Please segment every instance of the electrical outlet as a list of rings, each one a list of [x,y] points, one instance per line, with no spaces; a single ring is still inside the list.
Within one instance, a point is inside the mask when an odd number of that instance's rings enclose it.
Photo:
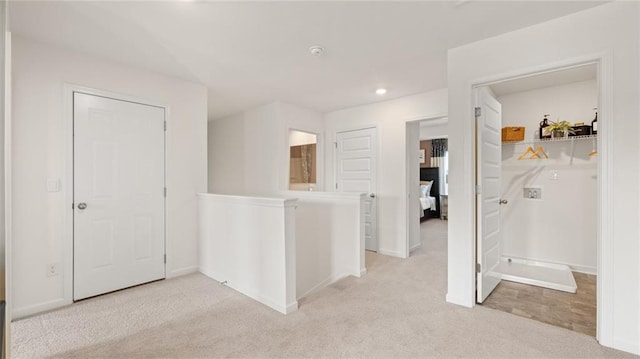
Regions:
[[[552,170],[550,173],[550,180],[558,180],[558,171],[556,170]]]
[[[540,188],[524,188],[523,191],[523,197],[527,199],[541,199],[542,197],[542,189]]]
[[[47,265],[47,276],[50,277],[56,276],[59,275],[59,270],[60,264],[58,263],[52,263]]]

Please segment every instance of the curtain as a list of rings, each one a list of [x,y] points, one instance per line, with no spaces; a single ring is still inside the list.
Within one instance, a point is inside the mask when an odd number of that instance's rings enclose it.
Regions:
[[[440,167],[439,173],[440,193],[446,195],[448,192],[448,157],[447,153],[448,139],[436,139],[432,140],[432,148],[431,167]]]
[[[432,148],[431,167],[444,167],[444,161],[447,150],[448,139],[433,139],[432,142]]]

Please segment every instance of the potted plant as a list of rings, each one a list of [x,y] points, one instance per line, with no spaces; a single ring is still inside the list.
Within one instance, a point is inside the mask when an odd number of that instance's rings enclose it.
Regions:
[[[551,121],[547,127],[544,127],[545,134],[551,134],[551,138],[560,138],[567,137],[569,133],[573,133],[572,126],[571,122],[565,121],[559,121],[555,122]]]

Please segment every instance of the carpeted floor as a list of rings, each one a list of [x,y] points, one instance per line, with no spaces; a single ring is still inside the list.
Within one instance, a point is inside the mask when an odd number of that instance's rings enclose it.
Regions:
[[[592,337],[480,306],[470,309],[446,303],[446,221],[432,219],[422,224],[422,245],[406,260],[367,253],[368,274],[362,278],[346,278],[300,301],[299,311],[286,317],[250,299],[199,274],[162,281],[90,299],[56,311],[12,323],[12,358],[53,357],[84,358],[195,358],[222,357],[285,358],[334,358],[349,357],[372,358],[450,358],[454,357],[515,358],[636,358],[631,355],[602,347]]]

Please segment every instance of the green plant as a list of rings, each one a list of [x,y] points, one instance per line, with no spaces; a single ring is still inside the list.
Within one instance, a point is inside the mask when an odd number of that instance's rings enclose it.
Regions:
[[[546,127],[544,128],[545,134],[550,134],[555,131],[568,132],[572,134],[575,132],[571,129],[572,125],[570,122],[566,121],[558,121],[556,122],[550,121],[550,124]]]

